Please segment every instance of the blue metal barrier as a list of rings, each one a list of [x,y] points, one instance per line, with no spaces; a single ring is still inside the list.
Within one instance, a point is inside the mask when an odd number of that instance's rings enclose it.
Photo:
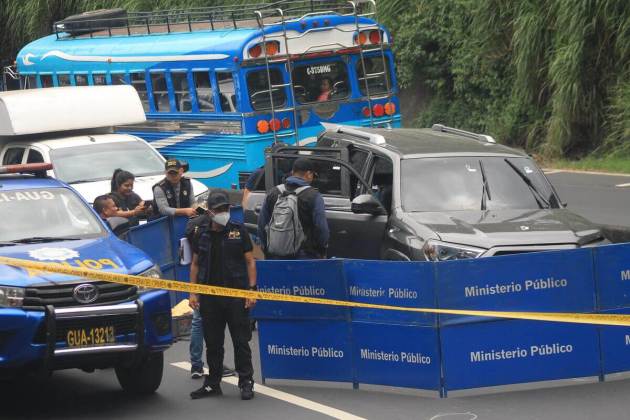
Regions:
[[[630,328],[459,316],[448,316],[363,309],[337,309],[333,316],[328,308],[317,310],[315,306],[262,301],[255,313],[259,320],[263,379],[310,379],[375,384],[431,390],[445,396],[450,391],[544,381],[588,377],[604,379],[606,375],[630,371]],[[343,298],[344,294],[352,301],[412,307],[513,311],[630,313],[630,243],[597,248],[519,255],[444,263],[414,262],[410,263],[367,261],[259,261],[259,288],[283,286],[285,293],[300,294],[300,286],[323,287],[328,292],[322,297]],[[324,356],[300,357],[299,350],[319,347],[343,350],[343,357],[333,361]],[[349,345],[352,350],[351,358],[346,353]]]

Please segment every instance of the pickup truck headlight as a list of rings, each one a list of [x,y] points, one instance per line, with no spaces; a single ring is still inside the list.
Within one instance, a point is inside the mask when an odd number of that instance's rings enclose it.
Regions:
[[[151,278],[158,279],[162,278],[162,273],[160,268],[157,264],[155,265],[149,269],[139,274],[139,276],[147,277]],[[155,289],[150,288],[141,286],[138,287],[138,292],[140,293],[144,293]]]
[[[193,206],[193,208],[199,207],[206,208],[207,204],[207,200],[209,195],[210,190],[207,190],[202,193],[195,196]]]
[[[23,288],[13,287],[0,287],[0,307],[22,307],[25,294],[25,290]]]
[[[425,244],[423,248],[423,252],[428,261],[445,261],[478,258],[485,250],[485,249],[449,243],[439,241],[430,239]]]

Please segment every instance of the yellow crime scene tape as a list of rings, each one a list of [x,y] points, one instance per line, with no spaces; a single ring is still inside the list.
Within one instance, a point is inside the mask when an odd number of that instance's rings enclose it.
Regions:
[[[575,313],[491,311],[404,307],[328,299],[307,297],[266,292],[237,289],[215,286],[188,283],[172,280],[150,278],[136,275],[129,275],[75,267],[58,263],[45,263],[6,257],[0,257],[0,264],[9,265],[39,272],[46,272],[70,275],[91,279],[149,288],[227,297],[299,303],[327,305],[347,307],[425,313],[502,318],[585,324],[620,326],[630,326],[630,315],[614,314],[597,314]]]

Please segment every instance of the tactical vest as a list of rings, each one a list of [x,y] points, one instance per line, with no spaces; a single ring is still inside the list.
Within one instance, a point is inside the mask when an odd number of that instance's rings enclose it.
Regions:
[[[248,284],[247,269],[246,261],[244,255],[243,240],[242,235],[247,234],[246,232],[240,225],[230,222],[223,231],[223,238],[221,245],[223,248],[222,270],[223,284],[217,284],[215,280],[210,278],[210,273],[215,270],[210,270],[210,266],[212,247],[211,232],[210,225],[205,227],[199,238],[198,253],[198,282],[202,284],[216,285],[234,288],[246,289]]]
[[[177,204],[177,199],[175,195],[175,191],[173,185],[165,178],[154,186],[153,188],[160,187],[165,194],[169,207],[176,208],[188,208],[192,207],[193,197],[192,198],[193,193],[191,180],[183,176],[180,181],[179,206]]]

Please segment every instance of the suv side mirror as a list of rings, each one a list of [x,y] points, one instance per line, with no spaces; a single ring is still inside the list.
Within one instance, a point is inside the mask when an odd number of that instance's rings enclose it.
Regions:
[[[372,194],[363,194],[358,196],[352,201],[351,205],[351,209],[353,213],[362,214],[383,215],[388,214],[381,204]]]

